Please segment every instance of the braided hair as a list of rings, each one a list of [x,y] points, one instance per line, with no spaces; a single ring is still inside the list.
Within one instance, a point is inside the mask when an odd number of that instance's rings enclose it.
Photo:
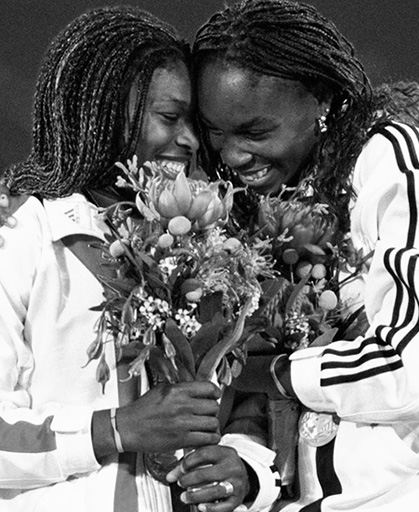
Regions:
[[[320,135],[320,142],[305,173],[313,177],[314,199],[327,202],[342,222],[342,229],[347,229],[349,224],[348,203],[354,194],[351,183],[351,174],[357,158],[368,137],[368,132],[376,118],[377,103],[373,89],[361,63],[356,57],[353,46],[338,30],[335,25],[310,5],[289,0],[244,0],[213,15],[197,32],[192,51],[196,76],[208,62],[221,61],[248,70],[256,75],[267,75],[299,82],[320,101],[332,97],[330,112],[327,117],[327,132]],[[201,130],[212,166],[220,174],[227,171],[221,164],[217,155],[213,155],[205,137],[205,130]],[[379,104],[382,114],[380,123],[389,112],[385,107],[391,96],[390,91],[381,90]],[[249,203],[249,192],[242,202],[247,201],[247,208],[250,212],[255,207]]]
[[[94,9],[81,15],[66,27],[52,42],[45,56],[37,82],[33,118],[33,148],[27,160],[6,170],[3,181],[13,193],[29,193],[48,198],[61,197],[88,189],[102,188],[114,182],[116,170],[114,163],[118,160],[133,156],[140,134],[148,89],[154,70],[180,59],[189,67],[189,47],[178,35],[172,27],[149,13],[134,7],[125,6]],[[130,119],[127,115],[128,93],[134,81],[137,87],[135,112]]]

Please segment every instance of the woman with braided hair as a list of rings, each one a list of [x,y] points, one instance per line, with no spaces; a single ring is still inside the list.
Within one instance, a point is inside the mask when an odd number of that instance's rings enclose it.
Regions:
[[[419,332],[418,270],[419,238],[417,207],[419,198],[419,146],[418,85],[402,83],[373,89],[351,44],[330,21],[309,5],[287,0],[244,0],[213,15],[198,31],[193,48],[201,129],[210,160],[217,175],[229,176],[247,189],[235,204],[244,226],[250,226],[260,196],[282,194],[284,186],[295,187],[293,194],[303,198],[307,204],[326,203],[337,218],[342,235],[349,231],[356,251],[372,257],[365,261],[362,274],[346,290],[354,305],[364,305],[368,325],[364,333],[351,340],[339,337],[326,346],[307,346],[287,356],[252,356],[235,384],[240,389],[265,392],[272,400],[296,399],[310,410],[329,414],[339,426],[329,430],[337,436],[327,444],[329,453],[334,442],[333,461],[336,476],[325,482],[325,466],[329,477],[331,473],[322,450],[305,458],[300,444],[300,499],[283,510],[360,511],[388,512],[416,510],[419,497]],[[307,472],[318,464],[320,485]]]
[[[87,350],[94,337],[104,290],[96,274],[105,272],[97,248],[107,229],[97,210],[123,198],[114,186],[117,174],[115,163],[137,155],[139,165],[151,159],[163,163],[171,173],[188,168],[199,147],[194,131],[188,47],[172,27],[146,12],[130,6],[91,10],[70,23],[52,42],[41,69],[37,86],[34,113],[33,148],[27,160],[7,170],[0,186],[0,224],[9,224],[0,228],[0,403],[0,510],[7,512],[47,511],[74,512],[171,512],[190,508],[183,503],[198,504],[201,511],[230,512],[245,500],[254,511],[268,507],[279,494],[270,465],[275,454],[253,439],[232,433],[221,438],[218,416],[220,391],[213,382],[160,383],[149,389],[144,375],[140,397],[135,379],[127,379],[126,366],[117,361],[112,342],[104,347],[109,365],[109,379],[103,393],[91,364],[86,366]],[[180,450],[190,448],[178,471],[170,475],[171,487],[152,478],[145,467],[143,453]]]

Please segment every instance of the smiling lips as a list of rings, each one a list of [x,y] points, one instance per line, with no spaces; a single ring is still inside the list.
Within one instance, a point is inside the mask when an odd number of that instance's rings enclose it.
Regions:
[[[254,183],[257,181],[261,180],[266,177],[271,167],[267,166],[260,169],[244,173],[238,172],[238,174],[241,180],[246,183]]]
[[[177,161],[170,159],[160,159],[159,162],[160,165],[166,174],[170,178],[175,179],[178,174],[182,171],[186,174],[189,165],[189,161]],[[242,181],[246,183],[254,183],[266,177],[271,167],[267,166],[260,169],[246,172],[245,173],[237,172]]]
[[[166,175],[171,179],[175,179],[178,174],[182,171],[186,174],[189,165],[189,161],[178,161],[166,159],[159,159],[158,162]]]

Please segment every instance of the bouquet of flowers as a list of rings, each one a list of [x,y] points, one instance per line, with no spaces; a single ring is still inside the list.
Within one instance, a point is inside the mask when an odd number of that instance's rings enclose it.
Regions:
[[[303,183],[298,189],[284,188],[278,197],[261,197],[258,214],[258,226],[272,241],[273,253],[280,276],[277,282],[277,294],[265,312],[270,318],[279,340],[276,352],[290,354],[297,350],[311,346],[325,345],[336,339],[352,339],[365,332],[368,326],[362,302],[356,302],[353,291],[366,263],[371,254],[365,256],[354,248],[349,236],[339,232],[337,218],[330,213],[327,205],[313,202]],[[310,446],[318,447],[327,443],[336,435],[338,418],[330,414],[321,414],[305,409],[300,413],[299,408],[283,401],[270,404],[271,439],[273,447],[277,450],[281,474],[285,485],[291,486],[294,479],[295,465],[295,447],[298,437],[293,431]],[[352,291],[345,294],[346,287]],[[288,438],[284,433],[288,428]]]
[[[102,277],[105,300],[96,308],[101,311],[97,326],[97,336],[88,349],[89,361],[98,360],[97,379],[104,387],[109,377],[109,369],[103,346],[110,341],[115,344],[118,360],[128,360],[128,378],[138,377],[145,371],[153,384],[163,381],[172,383],[194,379],[205,380],[212,379],[216,371],[220,385],[228,385],[246,361],[246,341],[251,334],[265,327],[267,318],[260,315],[264,301],[261,282],[276,277],[270,240],[250,239],[244,231],[229,236],[223,229],[232,208],[234,191],[231,183],[222,181],[208,183],[206,176],[199,168],[187,177],[182,169],[174,176],[170,169],[152,162],[138,168],[135,156],[127,165],[117,163],[125,174],[116,184],[134,191],[135,201],[117,203],[103,212],[111,231],[102,249],[107,259],[106,264],[114,271],[115,277]]]
[[[364,332],[366,326],[362,303],[355,309],[342,301],[341,290],[360,275],[371,254],[364,256],[361,251],[356,251],[349,236],[339,232],[336,216],[330,213],[327,204],[312,203],[309,198],[299,196],[297,191],[286,200],[282,197],[291,190],[285,187],[278,197],[267,196],[261,199],[259,210],[259,225],[272,240],[273,254],[281,276],[275,301],[270,306],[274,319],[274,323],[281,331],[284,339],[285,351],[289,353],[299,349],[314,345],[327,344],[338,336],[350,336],[351,339]]]

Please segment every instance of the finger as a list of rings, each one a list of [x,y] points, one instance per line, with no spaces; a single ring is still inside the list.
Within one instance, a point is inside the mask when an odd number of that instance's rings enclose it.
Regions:
[[[185,418],[183,425],[187,428],[192,432],[219,432],[220,428],[219,421],[216,416],[198,415],[191,415]]]
[[[213,416],[217,416],[219,412],[219,403],[215,400],[210,400],[200,398],[202,399],[192,399],[191,404],[193,408],[194,413],[198,415]]]
[[[203,431],[195,432],[192,431],[185,436],[185,440],[184,442],[185,446],[193,447],[197,447],[205,445],[216,445],[220,442],[221,436],[219,432],[201,432]]]
[[[215,481],[220,481],[227,480],[233,482],[234,479],[242,480],[245,470],[242,462],[238,457],[236,451],[228,447],[221,447],[217,445],[211,446],[202,446],[198,448],[184,458],[182,463],[183,473],[179,477],[179,483],[183,488],[198,487],[203,484]]]
[[[206,466],[211,464],[215,464],[226,459],[226,454],[230,454],[233,450],[232,448],[228,447],[223,447],[211,445],[212,446],[202,446],[191,452],[187,454],[184,459],[183,464],[185,472],[187,472],[192,469],[199,466]],[[230,459],[228,462],[230,468]],[[232,453],[236,453],[235,451]]]
[[[180,461],[180,463],[172,470],[167,474],[166,478],[169,483],[173,483],[175,482],[184,474],[184,470],[182,465],[182,461]]]
[[[226,510],[233,510],[233,508],[239,504],[238,498],[234,494],[234,488],[230,482],[214,482],[199,487],[189,488],[181,494],[181,500],[185,503],[189,504],[198,503],[208,505],[222,500],[224,504],[228,503]]]
[[[201,503],[197,505],[197,509],[201,512],[248,512],[249,509],[244,505],[237,505],[237,500],[229,499],[230,500],[225,500],[217,502],[209,503]]]
[[[186,388],[190,388],[189,391],[191,397],[200,398],[211,398],[217,400],[221,397],[221,391],[214,383],[201,381],[194,381],[181,384]]]

